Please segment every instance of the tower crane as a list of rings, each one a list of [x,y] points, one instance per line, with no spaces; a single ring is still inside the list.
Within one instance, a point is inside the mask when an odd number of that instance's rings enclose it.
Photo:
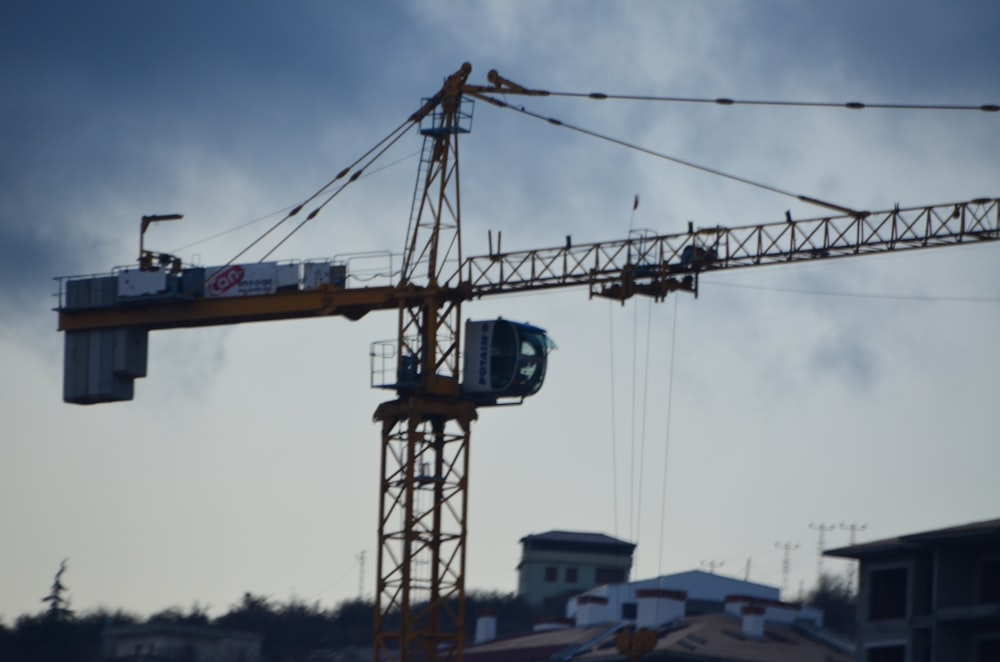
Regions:
[[[562,246],[513,252],[490,249],[489,254],[467,257],[462,254],[459,173],[459,137],[468,131],[470,98],[503,105],[496,95],[544,95],[489,72],[487,86],[468,83],[471,66],[464,63],[405,123],[420,127],[424,140],[417,188],[398,282],[381,286],[349,287],[344,266],[332,263],[230,264],[218,268],[184,267],[176,256],[145,251],[141,235],[138,265],[103,276],[59,278],[58,329],[65,332],[64,401],[85,404],[133,399],[133,379],[145,376],[149,331],[340,315],[353,321],[378,310],[395,310],[398,316],[398,338],[371,358],[391,364],[379,386],[395,391],[395,398],[378,405],[373,418],[381,427],[380,493],[375,618],[375,660],[461,659],[463,647],[470,428],[479,407],[520,402],[542,387],[551,342],[543,329],[501,319],[463,324],[462,304],[487,296],[570,287],[587,288],[589,295],[622,300],[641,294],[661,301],[672,292],[698,293],[699,277],[706,272],[936,247],[965,245],[1000,239],[1000,198],[984,198],[938,205],[861,213],[832,205],[838,216],[736,227],[696,228],[690,223],[687,232]],[[143,217],[142,232],[153,222],[179,219],[179,215]]]

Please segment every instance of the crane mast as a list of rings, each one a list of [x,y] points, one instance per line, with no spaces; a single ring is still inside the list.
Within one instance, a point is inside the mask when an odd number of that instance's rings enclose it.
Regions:
[[[418,300],[400,303],[395,388],[398,399],[381,404],[373,416],[382,429],[381,472],[375,617],[375,659],[461,659],[464,626],[464,593],[468,454],[470,428],[476,405],[459,397],[459,356],[461,300],[445,294],[441,274],[447,264],[461,264],[458,134],[469,130],[464,122],[462,88],[472,68],[466,65],[446,80],[441,91],[410,119],[422,123],[423,145],[400,288],[416,288],[421,294]]]
[[[459,136],[469,131],[472,98],[499,104],[490,94],[545,95],[489,73],[486,87],[468,84],[471,65],[463,64],[409,120],[421,126],[423,146],[399,282],[386,286],[348,287],[345,282],[326,282],[237,297],[211,297],[184,283],[207,283],[203,269],[189,275],[171,255],[160,269],[141,247],[139,278],[123,294],[122,275],[60,279],[58,329],[66,332],[64,400],[84,404],[131,399],[133,379],[145,376],[146,335],[152,330],[328,316],[357,319],[375,310],[397,310],[398,322],[393,377],[381,386],[395,391],[396,398],[378,405],[373,418],[381,427],[380,490],[374,660],[459,660],[463,650],[469,437],[478,406],[495,403],[464,391],[461,372],[462,303],[485,296],[568,287],[588,287],[590,295],[624,300],[640,294],[661,300],[674,291],[697,294],[700,275],[714,271],[1000,240],[1000,198],[983,198],[955,203],[800,220],[735,227],[688,228],[686,232],[574,245],[568,237],[565,246],[464,257],[462,253],[459,172]]]

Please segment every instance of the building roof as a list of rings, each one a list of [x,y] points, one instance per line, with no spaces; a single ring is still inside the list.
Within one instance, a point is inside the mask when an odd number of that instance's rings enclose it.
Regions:
[[[630,551],[635,548],[636,544],[615,538],[602,533],[553,530],[542,534],[531,534],[519,539],[523,543],[550,543],[580,545],[601,545],[618,548],[626,548]]]
[[[792,659],[798,662],[852,662],[853,656],[816,640],[796,628],[767,625],[762,639],[748,639],[742,636],[740,622],[726,613],[686,617],[681,625],[661,630],[654,650],[644,656],[643,660],[683,660],[691,662],[785,662]],[[589,662],[625,659],[617,650],[616,638],[622,627],[606,625],[592,628],[571,628],[526,634],[465,648],[465,659],[471,662],[518,662],[543,659]]]
[[[467,646],[464,651],[464,659],[473,662],[516,662],[532,660],[549,659],[561,652],[577,649],[590,641],[602,640],[607,636],[612,636],[617,629],[606,625],[587,628],[559,627],[496,639],[479,645]]]
[[[915,550],[931,544],[974,544],[982,542],[1000,543],[1000,518],[969,523],[962,525],[894,537],[846,547],[828,550],[823,553],[828,556],[857,559]]]
[[[728,596],[745,595],[764,600],[779,600],[781,596],[779,588],[700,570],[694,570],[646,579],[612,584],[603,584],[587,590],[569,599],[567,606],[567,614],[574,615],[580,596],[599,596],[606,597],[615,605],[636,600],[636,591],[648,589],[661,589],[685,592],[689,607],[688,613],[706,610],[706,605],[717,603],[720,611]],[[693,603],[699,604],[692,610]]]

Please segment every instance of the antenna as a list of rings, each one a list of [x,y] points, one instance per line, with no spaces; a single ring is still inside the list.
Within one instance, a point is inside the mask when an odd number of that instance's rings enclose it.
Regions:
[[[822,524],[810,523],[809,528],[818,531],[817,564],[817,585],[821,582],[822,578],[823,560],[823,554],[825,547],[825,533],[838,528],[837,524]]]
[[[782,590],[783,594],[787,592],[788,581],[791,567],[790,560],[790,552],[797,549],[801,546],[797,543],[785,542],[787,543],[776,542],[775,544],[776,548],[783,550],[784,554],[782,565],[782,575],[783,573]]]

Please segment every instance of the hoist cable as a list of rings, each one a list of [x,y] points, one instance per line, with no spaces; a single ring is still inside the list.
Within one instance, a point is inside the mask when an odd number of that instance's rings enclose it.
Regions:
[[[611,425],[611,452],[612,474],[612,497],[614,528],[615,536],[619,536],[618,505],[618,491],[617,448],[616,421],[615,378],[613,304],[610,300],[608,304],[609,340],[610,395]]]
[[[856,110],[866,109],[915,110],[968,111],[995,112],[1000,111],[1000,105],[994,104],[968,105],[964,104],[923,104],[901,103],[868,103],[856,101],[842,102],[824,102],[734,99],[725,97],[711,98],[641,95],[610,94],[599,92],[582,93],[574,92],[557,92],[543,91],[542,95],[556,97],[588,98],[598,100],[620,100],[722,105],[745,105],[789,107],[836,108]]]
[[[636,527],[634,542],[639,543],[641,539],[643,494],[645,459],[646,425],[648,416],[649,375],[652,329],[652,315],[653,303],[652,299],[647,299],[647,318],[643,370],[642,402],[640,415],[641,421],[639,440],[639,471],[637,492]],[[634,563],[638,565],[638,557]]]
[[[636,419],[637,397],[638,353],[638,317],[639,313],[637,302],[633,302],[632,343],[632,368],[631,391],[629,464],[630,468],[629,481],[629,538],[635,542],[635,496],[637,482],[635,477],[636,465]]]
[[[677,333],[678,305],[679,298],[675,296],[671,336],[670,357],[667,384],[666,421],[666,430],[664,444],[664,454],[660,506],[660,522],[657,577],[662,574],[662,566],[664,553],[663,544],[666,515],[668,464],[671,433],[673,388],[675,365],[675,354]]]

